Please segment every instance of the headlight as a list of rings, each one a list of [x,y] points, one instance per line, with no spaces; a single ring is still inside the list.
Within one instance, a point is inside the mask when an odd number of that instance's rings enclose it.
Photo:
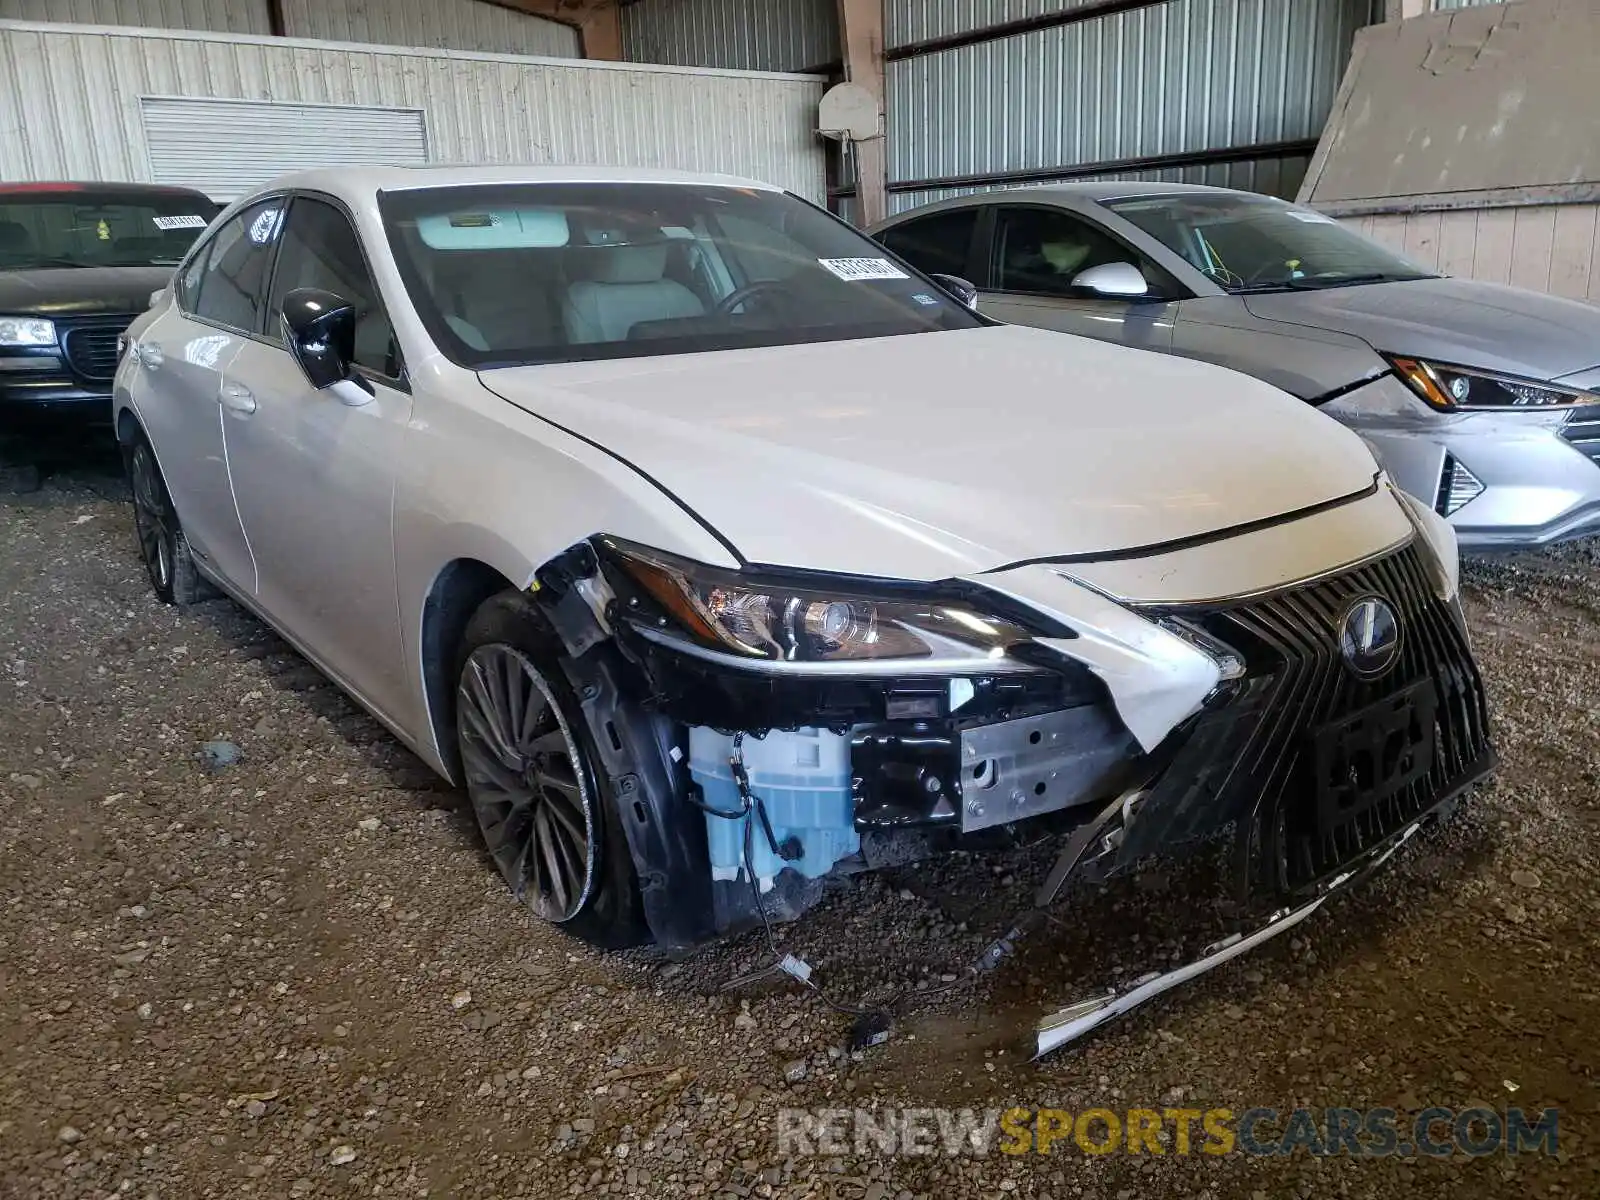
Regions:
[[[38,318],[0,316],[0,346],[20,347],[53,346],[57,344],[56,330],[52,321]]]
[[[858,581],[783,580],[707,566],[642,548],[606,542],[606,557],[624,614],[647,635],[750,661],[822,669],[963,670],[1000,671],[1038,669],[1008,655],[1008,648],[1032,641],[1036,635],[1072,636],[1071,631],[1031,629],[963,598],[942,595],[930,587],[890,585],[877,595]]]
[[[1446,365],[1408,357],[1385,355],[1399,376],[1430,406],[1445,411],[1524,409],[1548,409],[1571,405],[1600,404],[1600,395],[1538,381],[1530,381],[1462,367]]]

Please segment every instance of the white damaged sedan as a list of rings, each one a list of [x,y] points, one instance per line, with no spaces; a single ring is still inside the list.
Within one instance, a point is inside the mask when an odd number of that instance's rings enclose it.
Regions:
[[[541,917],[606,947],[651,940],[675,950],[806,908],[831,877],[1009,831],[1061,831],[1062,855],[1037,898],[1041,912],[1068,878],[1092,878],[1228,834],[1258,921],[1182,969],[1066,1009],[1040,1029],[1042,1051],[1289,926],[1445,810],[1493,765],[1485,702],[1457,603],[1456,545],[1440,517],[1392,489],[1357,436],[1263,383],[1219,368],[986,320],[962,304],[960,281],[922,276],[826,213],[769,185],[721,177],[571,167],[325,171],[285,177],[222,213],[128,335],[114,394],[143,556],[158,594],[181,605],[217,588],[260,615],[471,798],[491,855],[516,895]]]

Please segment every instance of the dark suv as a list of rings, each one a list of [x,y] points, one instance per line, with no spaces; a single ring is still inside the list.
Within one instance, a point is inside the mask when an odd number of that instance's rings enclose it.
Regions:
[[[57,415],[110,422],[112,379],[117,365],[119,336],[137,315],[148,309],[152,293],[166,286],[178,261],[219,210],[204,194],[189,189],[125,183],[0,183],[0,431],[23,424],[29,417]]]

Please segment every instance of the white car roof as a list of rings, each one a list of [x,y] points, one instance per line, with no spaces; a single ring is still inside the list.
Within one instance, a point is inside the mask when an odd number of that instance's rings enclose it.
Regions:
[[[779,191],[774,185],[732,175],[649,168],[596,165],[521,165],[497,166],[465,165],[397,166],[323,168],[281,175],[261,190],[304,189],[322,191],[358,203],[381,191],[492,184],[586,183],[695,184]]]

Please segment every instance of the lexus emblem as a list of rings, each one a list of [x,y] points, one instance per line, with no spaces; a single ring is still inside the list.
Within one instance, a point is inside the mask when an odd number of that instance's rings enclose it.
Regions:
[[[1347,666],[1353,674],[1362,679],[1374,679],[1386,673],[1395,663],[1401,647],[1401,627],[1397,614],[1387,601],[1375,596],[1369,596],[1356,601],[1346,612],[1340,627],[1340,652]]]

